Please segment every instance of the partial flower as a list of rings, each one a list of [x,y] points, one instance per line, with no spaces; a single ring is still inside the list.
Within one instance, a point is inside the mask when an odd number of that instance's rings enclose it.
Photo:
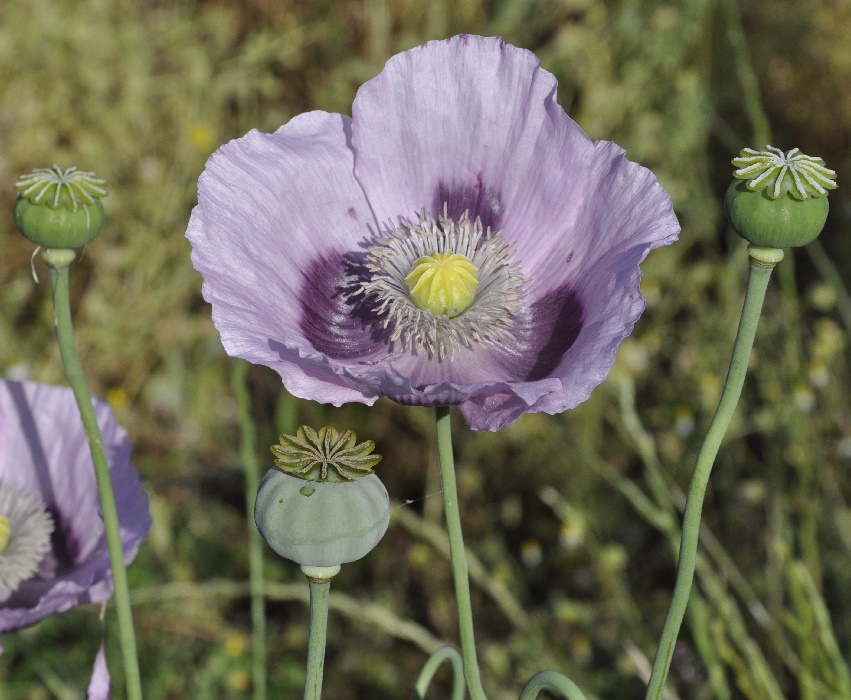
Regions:
[[[276,369],[294,395],[337,405],[354,400],[370,404],[383,395],[405,405],[457,405],[472,428],[494,430],[529,411],[560,412],[585,400],[611,369],[619,342],[628,335],[643,309],[639,264],[651,249],[674,241],[680,229],[669,198],[650,171],[625,159],[623,150],[611,142],[593,142],[556,102],[556,82],[533,54],[495,39],[466,35],[427,44],[389,59],[382,73],[359,89],[350,118],[318,111],[300,115],[271,135],[254,131],[220,148],[208,161],[188,230],[194,267],[204,275],[203,292],[228,353]]]
[[[31,625],[48,616],[81,604],[102,602],[111,595],[113,588],[104,529],[89,447],[74,397],[70,388],[43,385],[33,382],[0,381],[0,516],[8,521],[8,544],[0,554],[0,633]],[[126,563],[133,560],[151,525],[148,498],[130,461],[130,443],[106,402],[94,399],[95,410],[102,433],[116,497]],[[22,553],[28,554],[33,566],[22,573]],[[46,539],[32,536],[46,533]],[[3,493],[15,494],[5,500]]]
[[[96,655],[91,679],[87,689],[87,700],[111,700],[112,696],[111,691],[111,679],[105,657],[105,650],[102,643]]]

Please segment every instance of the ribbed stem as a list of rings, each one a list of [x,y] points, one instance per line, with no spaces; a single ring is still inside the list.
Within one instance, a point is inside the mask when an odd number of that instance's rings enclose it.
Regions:
[[[487,700],[482,686],[475,645],[468,570],[460,519],[452,443],[449,406],[438,406],[435,410],[436,418],[438,450],[443,490],[444,507],[450,546],[450,555],[459,619],[459,628],[465,678],[472,700]]]
[[[730,366],[720,401],[698,456],[690,485],[684,513],[678,568],[674,591],[665,622],[646,695],[646,700],[659,700],[662,696],[676,641],[687,605],[695,571],[702,506],[713,464],[740,397],[766,291],[773,266],[783,256],[779,250],[766,249],[780,255],[775,261],[772,255],[760,256],[752,246],[750,271],[745,299]]]
[[[259,468],[256,453],[257,436],[250,409],[250,399],[246,383],[247,372],[250,365],[247,361],[237,360],[232,376],[232,386],[237,404],[237,414],[240,431],[240,459],[244,474],[246,507],[249,523],[248,531],[249,547],[249,571],[251,595],[253,686],[253,700],[266,700],[267,695],[266,648],[266,622],[264,574],[264,543],[254,523],[254,505],[260,481]]]
[[[83,370],[76,351],[71,316],[69,290],[68,267],[74,258],[73,251],[47,249],[43,255],[49,266],[55,311],[56,327],[61,358],[66,378],[73,391],[90,447],[103,518],[114,588],[114,601],[116,609],[128,700],[142,700],[140,673],[119,522],[114,493],[102,437]]]

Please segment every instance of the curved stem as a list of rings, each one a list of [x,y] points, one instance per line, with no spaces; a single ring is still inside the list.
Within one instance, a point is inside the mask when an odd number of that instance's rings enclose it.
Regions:
[[[256,430],[251,418],[249,393],[246,384],[247,371],[250,365],[247,361],[237,360],[232,376],[232,387],[237,401],[237,413],[240,432],[240,459],[244,473],[246,510],[249,522],[249,572],[251,597],[253,684],[253,700],[265,700],[267,696],[266,651],[266,621],[264,579],[264,550],[263,541],[254,523],[254,504],[260,480],[259,471],[256,454]]]
[[[482,687],[475,646],[468,570],[462,533],[454,466],[449,407],[439,406],[435,409],[438,449],[446,520],[450,546],[450,555],[459,619],[459,629],[465,678],[472,700],[486,700],[486,696]]]
[[[554,671],[542,671],[535,674],[528,682],[524,688],[519,700],[534,700],[543,689],[549,688],[557,690],[568,700],[586,700],[584,695],[578,687],[568,678],[562,674]]]
[[[424,700],[430,684],[439,666],[445,661],[449,661],[453,671],[453,682],[451,700],[463,700],[465,691],[464,670],[463,660],[460,653],[455,647],[447,645],[439,648],[428,658],[421,671],[412,694],[412,700]]]
[[[326,643],[328,614],[328,602],[330,590],[330,581],[326,579],[321,580],[308,577],[310,593],[310,624],[308,648],[307,671],[305,687],[304,700],[320,700],[323,678]]]
[[[43,254],[49,266],[55,311],[57,336],[66,378],[73,391],[90,447],[103,518],[114,588],[114,598],[120,638],[128,700],[141,700],[142,695],[139,665],[120,530],[120,526],[111,478],[102,438],[84,373],[76,351],[70,309],[68,266],[73,259],[73,251],[49,250]]]
[[[763,302],[773,266],[755,259],[752,254],[747,290],[730,366],[720,401],[697,458],[689,489],[684,514],[677,575],[672,599],[667,614],[646,695],[646,700],[658,700],[662,696],[676,641],[687,605],[695,570],[702,505],[713,464],[740,397]]]

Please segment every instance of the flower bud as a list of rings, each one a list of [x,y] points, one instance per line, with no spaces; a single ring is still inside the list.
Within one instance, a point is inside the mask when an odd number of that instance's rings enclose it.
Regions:
[[[754,245],[775,248],[798,247],[808,244],[818,236],[825,224],[829,207],[827,199],[828,190],[836,188],[834,171],[826,168],[823,159],[804,155],[797,148],[784,153],[771,145],[762,151],[746,148],[731,162],[739,168],[733,173],[735,178],[725,194],[725,210],[730,222],[738,234]]]
[[[82,172],[73,167],[64,170],[55,165],[51,168],[41,168],[20,177],[16,185],[19,195],[14,207],[14,218],[19,230],[31,241],[47,248],[61,248],[70,249],[83,246],[96,237],[104,224],[105,212],[100,198],[106,195],[105,182],[90,172]]]
[[[339,433],[329,426],[317,431],[303,425],[294,436],[282,435],[278,445],[271,447],[278,467],[268,471],[261,482],[255,504],[255,522],[262,536],[279,555],[306,567],[332,567],[360,559],[374,548],[386,532],[389,522],[389,497],[383,484],[371,470],[381,456],[369,454],[375,446],[370,440],[357,445],[353,431]]]

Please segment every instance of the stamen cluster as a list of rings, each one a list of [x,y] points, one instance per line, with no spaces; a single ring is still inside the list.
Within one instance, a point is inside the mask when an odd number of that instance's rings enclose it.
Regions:
[[[511,261],[512,250],[499,231],[484,230],[480,218],[472,222],[467,211],[456,221],[450,218],[445,204],[443,215],[436,220],[424,212],[419,213],[417,224],[403,218],[399,227],[390,221],[386,232],[369,249],[367,268],[371,278],[361,284],[357,293],[375,302],[376,327],[391,330],[390,342],[399,343],[401,351],[422,352],[441,361],[452,360],[461,348],[470,349],[476,344],[495,344],[511,337],[510,331],[522,306],[523,277],[518,265]],[[452,317],[420,308],[411,297],[409,285],[406,280],[419,260],[435,254],[451,253],[465,256],[478,271],[478,285],[473,302],[462,312]]]
[[[53,522],[44,505],[27,491],[15,488],[0,480],[0,514],[6,522],[4,529],[8,531],[5,545],[0,552],[0,601],[5,600],[18,589],[21,583],[34,575],[41,561],[50,548],[50,537],[53,531]]]

